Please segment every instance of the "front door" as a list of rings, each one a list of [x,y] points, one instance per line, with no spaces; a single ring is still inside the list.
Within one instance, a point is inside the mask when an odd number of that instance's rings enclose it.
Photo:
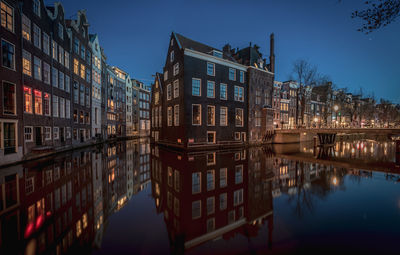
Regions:
[[[41,146],[42,144],[42,128],[40,127],[35,127],[35,134],[36,138],[35,136],[36,144],[37,146]]]
[[[65,142],[64,129],[65,128],[60,128],[60,137],[61,143],[64,143]]]
[[[81,129],[80,132],[80,141],[83,142],[84,142],[84,130]]]

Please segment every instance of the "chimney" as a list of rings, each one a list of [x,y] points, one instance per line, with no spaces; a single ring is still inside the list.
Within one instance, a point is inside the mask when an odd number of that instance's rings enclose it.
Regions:
[[[270,71],[274,73],[275,73],[275,62],[274,45],[274,34],[273,32],[270,36]]]
[[[226,44],[223,48],[223,52],[229,54],[231,53],[231,46],[228,44]]]

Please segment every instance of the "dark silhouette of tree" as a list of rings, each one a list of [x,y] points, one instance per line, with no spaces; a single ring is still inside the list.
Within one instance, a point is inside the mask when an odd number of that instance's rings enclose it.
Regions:
[[[352,13],[352,18],[359,18],[363,20],[362,27],[357,30],[366,34],[370,33],[382,27],[384,27],[396,20],[400,15],[400,0],[373,0],[371,1],[365,1],[366,9],[362,10],[357,10]]]
[[[304,113],[306,104],[305,99],[306,101],[306,86],[316,86],[316,80],[318,76],[317,72],[317,68],[309,63],[303,59],[297,59],[293,64],[293,71],[294,78],[298,83],[298,88],[296,97],[297,101],[296,108],[296,125],[304,125]],[[299,117],[301,123],[298,123]]]

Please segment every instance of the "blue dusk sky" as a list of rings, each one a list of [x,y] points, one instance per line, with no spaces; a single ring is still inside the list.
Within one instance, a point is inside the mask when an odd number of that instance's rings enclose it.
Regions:
[[[292,63],[296,60],[302,58],[317,66],[319,72],[329,75],[337,87],[345,87],[352,92],[357,92],[361,86],[366,94],[373,93],[376,98],[385,98],[400,104],[400,19],[386,27],[367,35],[357,31],[361,24],[360,20],[351,19],[351,11],[365,7],[363,0],[307,0],[303,1],[293,0],[233,0],[227,1],[203,0],[186,0],[178,1],[156,0],[125,1],[119,0],[108,1],[98,0],[62,0],[67,18],[76,18],[76,12],[80,9],[86,9],[90,27],[90,32],[99,34],[100,42],[108,58],[108,64],[117,66],[129,73],[133,77],[149,84],[153,81],[152,75],[156,72],[161,72],[165,61],[170,33],[174,31],[192,39],[220,49],[227,43],[236,48],[246,47],[251,42],[260,46],[263,53],[269,56],[269,34],[275,32],[276,80],[283,81],[288,80],[292,70]],[[45,0],[46,5],[52,5],[53,1]]]

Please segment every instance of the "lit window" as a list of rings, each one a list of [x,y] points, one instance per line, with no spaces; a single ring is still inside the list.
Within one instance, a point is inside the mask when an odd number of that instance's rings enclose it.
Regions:
[[[38,90],[34,90],[35,104],[35,114],[37,114],[42,115],[43,114],[42,103],[42,92]]]
[[[43,105],[44,113],[46,116],[50,116],[51,113],[50,108],[50,94],[46,93],[44,93],[43,101]]]
[[[235,111],[235,125],[238,127],[243,127],[244,123],[243,113],[243,109],[239,108],[236,108]]]
[[[85,79],[85,65],[81,64],[80,65],[80,75],[82,79]]]
[[[31,59],[31,54],[28,52],[24,50],[23,51],[23,73],[29,76],[33,75],[32,74]]]
[[[32,88],[24,86],[24,112],[27,113],[32,113]]]
[[[74,59],[74,73],[77,75],[79,75],[79,61],[76,59]]]
[[[14,9],[7,4],[3,1],[1,1],[1,26],[7,29],[12,32],[14,31]]]
[[[207,125],[210,126],[214,126],[215,124],[215,106],[209,106],[211,105],[207,106]]]
[[[192,125],[201,125],[201,105],[199,104],[193,104],[192,107]]]
[[[29,18],[28,18],[24,15],[22,15],[22,37],[28,41],[32,40],[31,39],[31,22]]]

